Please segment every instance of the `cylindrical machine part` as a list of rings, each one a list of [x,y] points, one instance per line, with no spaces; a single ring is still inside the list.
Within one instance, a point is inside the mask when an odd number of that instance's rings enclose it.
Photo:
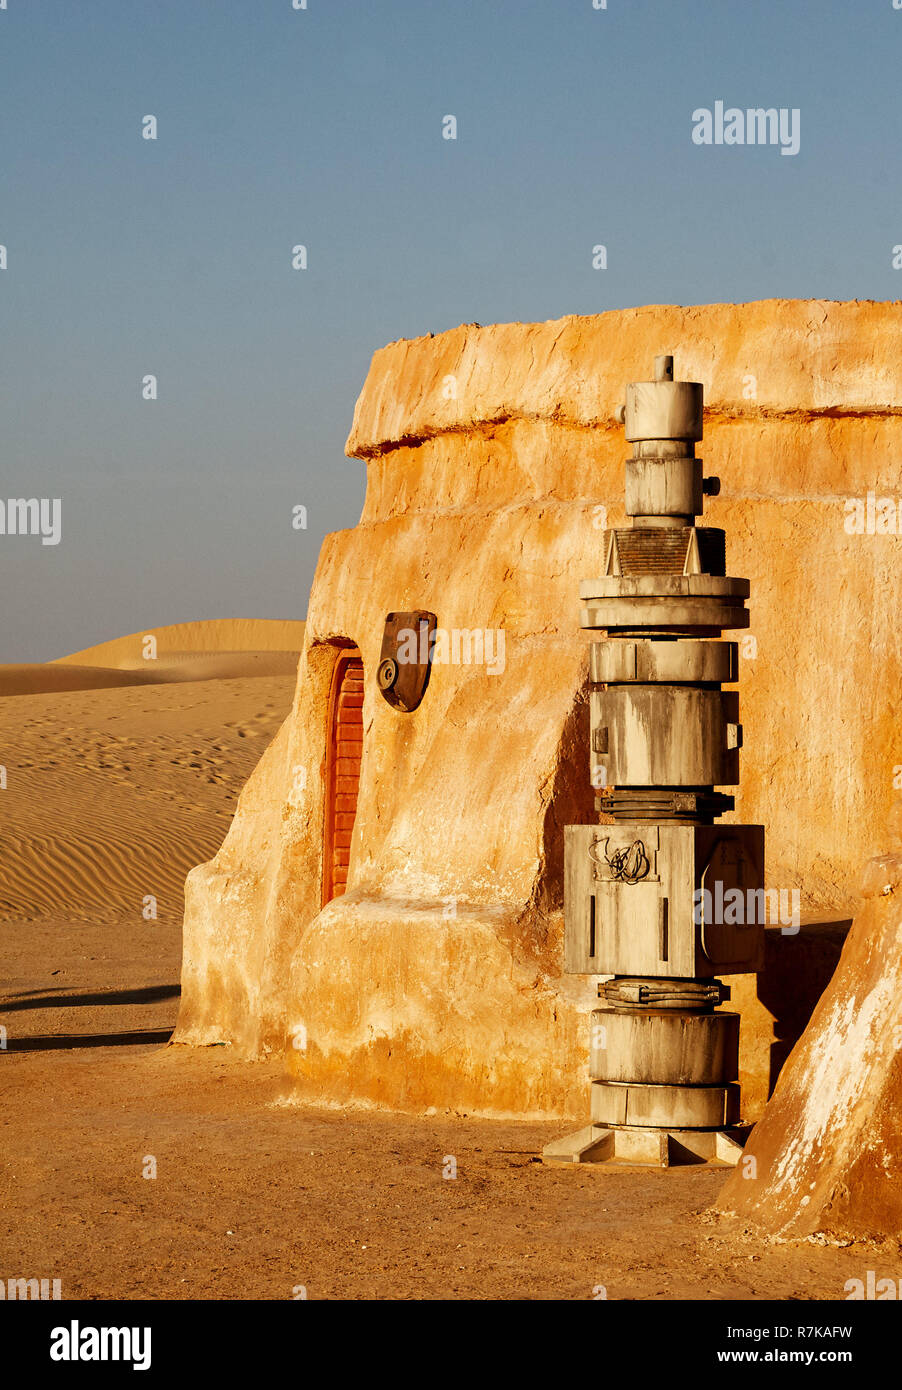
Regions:
[[[696,682],[710,684],[731,683],[738,677],[738,645],[734,642],[713,640],[644,638],[633,640],[624,639],[593,643],[590,647],[590,680],[598,684]]]
[[[732,785],[738,781],[738,695],[734,692],[691,685],[637,684],[611,685],[590,694],[590,718],[592,733],[592,770],[605,768],[605,784],[619,787],[670,788]],[[599,786],[600,772],[592,779]]]
[[[620,975],[598,985],[598,995],[609,1007],[618,1011],[649,1010],[657,1012],[674,1010],[709,1013],[730,996],[720,979],[699,980],[678,978],[634,977]]]
[[[696,525],[707,489],[694,444],[703,437],[703,385],[675,380],[672,355],[656,356],[653,381],[629,383],[621,416],[633,455],[626,462],[626,509],[633,525],[608,530],[600,576],[580,582],[583,628],[604,630],[608,636],[590,647],[590,762],[598,806],[614,824],[567,827],[565,847],[565,914],[568,969],[612,976],[598,989],[605,1006],[592,1012],[591,1103],[593,1126],[616,1130],[722,1130],[739,1120],[739,1014],[717,1009],[730,992],[714,975],[754,969],[763,954],[763,933],[753,925],[734,927],[706,905],[699,919],[698,884],[716,902],[715,888],[751,891],[763,880],[763,834],[759,827],[714,827],[715,819],[733,806],[733,799],[716,789],[738,783],[741,736],[737,693],[721,687],[738,679],[738,644],[716,639],[724,629],[748,627],[748,580],[727,577],[723,530]]]
[[[634,517],[671,517],[675,520],[685,518],[686,525],[703,510],[703,465],[700,459],[685,456],[672,458],[636,458],[627,460],[625,498],[627,514]]]
[[[718,635],[727,629],[746,629],[749,625],[749,615],[742,596],[725,596],[721,593],[704,591],[704,585],[691,586],[688,581],[682,593],[676,586],[663,583],[657,587],[664,589],[664,593],[644,592],[635,584],[632,593],[601,595],[588,600],[581,612],[582,626],[586,628],[603,628],[627,636],[685,632],[690,636]],[[710,580],[711,576],[700,575],[687,577]]]
[[[626,438],[629,442],[656,440],[681,440],[696,442],[703,438],[703,388],[700,383],[663,381],[629,383],[626,389],[624,422]]]
[[[673,822],[710,826],[719,817],[735,809],[735,799],[731,796],[705,788],[684,789],[680,791],[670,791],[658,788],[631,788],[624,790],[610,788],[601,793],[595,800],[596,809],[618,822],[632,822],[646,824]]]
[[[590,1076],[594,1080],[687,1086],[723,1086],[735,1081],[738,1073],[739,1015],[733,1012],[692,1013],[672,1011],[621,1011],[598,1009],[591,1014]]]
[[[667,1129],[721,1129],[737,1123],[739,1118],[739,1086],[733,1083],[718,1087],[655,1085],[593,1081],[591,1085],[591,1114],[594,1125],[616,1128],[622,1126],[649,1127]]]

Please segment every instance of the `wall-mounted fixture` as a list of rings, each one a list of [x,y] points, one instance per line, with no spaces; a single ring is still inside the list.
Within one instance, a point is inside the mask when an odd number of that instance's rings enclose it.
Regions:
[[[421,702],[429,681],[433,641],[437,623],[437,616],[423,609],[407,612],[391,612],[386,617],[379,663],[377,670],[377,685],[386,701],[398,711],[409,713],[416,709]]]

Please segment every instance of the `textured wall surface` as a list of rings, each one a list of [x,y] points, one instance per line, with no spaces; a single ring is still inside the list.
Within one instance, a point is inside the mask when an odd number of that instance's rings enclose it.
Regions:
[[[313,584],[293,714],[249,781],[221,853],[188,877],[180,1042],[232,1041],[246,1055],[284,1051],[301,1095],[491,1113],[585,1116],[590,981],[561,976],[562,826],[594,817],[586,763],[586,635],[579,630],[578,580],[599,572],[603,525],[623,524],[623,430],[613,419],[627,381],[649,378],[655,353],[673,351],[677,376],[706,385],[705,472],[721,477],[722,493],[706,502],[706,520],[727,531],[727,573],[751,579],[751,627],[758,653],[740,660],[743,783],[733,818],[767,826],[769,883],[802,892],[803,907],[840,917],[852,901],[859,863],[881,851],[895,764],[902,764],[896,713],[902,663],[898,595],[899,535],[846,533],[844,499],[902,495],[902,362],[894,348],[902,326],[902,307],[892,304],[772,301],[748,305],[645,308],[535,325],[465,326],[439,336],[392,344],[376,353],[356,409],[347,452],[368,460],[367,496],[359,526],[326,538]],[[366,674],[363,765],[348,894],[321,910],[324,751],[331,666],[342,640],[360,647]],[[444,628],[504,630],[504,673],[473,665],[437,665],[418,711],[399,715],[380,697],[373,679],[388,611],[430,608]],[[746,1052],[751,1093],[764,1101],[769,995],[747,982],[736,990],[756,1013],[759,1045]],[[770,949],[770,998],[789,985],[790,952]]]

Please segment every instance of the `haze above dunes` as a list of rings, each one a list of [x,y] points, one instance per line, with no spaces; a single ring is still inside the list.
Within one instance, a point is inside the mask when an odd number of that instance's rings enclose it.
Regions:
[[[156,628],[117,638],[46,663],[13,663],[0,666],[0,697],[218,679],[294,675],[303,639],[304,621],[236,619],[188,622]],[[146,658],[147,637],[155,638],[156,657]]]

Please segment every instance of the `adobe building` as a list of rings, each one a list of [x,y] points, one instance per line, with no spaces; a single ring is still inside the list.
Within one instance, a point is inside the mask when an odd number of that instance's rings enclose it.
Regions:
[[[541,324],[472,325],[378,350],[357,404],[346,452],[367,464],[367,496],[358,526],[326,537],[313,583],[293,710],[246,786],[221,852],[188,876],[178,1043],[231,1042],[236,1056],[279,1058],[303,1099],[586,1122],[589,1012],[596,1006],[596,979],[563,971],[563,827],[599,820],[589,773],[589,637],[579,622],[578,580],[601,572],[604,529],[624,525],[624,430],[617,416],[627,382],[646,379],[656,354],[674,352],[682,379],[704,384],[704,473],[720,478],[720,494],[705,498],[705,522],[726,532],[728,572],[751,580],[749,633],[740,635],[739,700],[744,732],[741,785],[726,821],[765,827],[768,886],[801,893],[801,930],[767,929],[762,973],[733,978],[731,1007],[742,1015],[740,1066],[744,1119],[758,1119],[781,1066],[833,974],[854,908],[862,863],[889,850],[886,828],[902,774],[898,703],[902,665],[899,577],[902,484],[902,305],[773,300],[745,305],[640,308]],[[398,672],[384,667],[386,619],[407,613],[442,636],[425,688],[398,697]]]

